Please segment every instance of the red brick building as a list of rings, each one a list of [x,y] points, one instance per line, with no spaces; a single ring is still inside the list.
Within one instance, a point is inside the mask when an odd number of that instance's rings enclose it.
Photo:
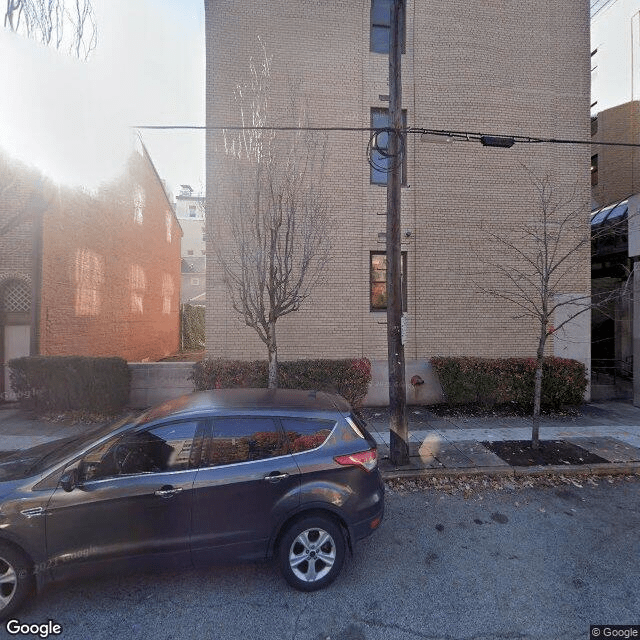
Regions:
[[[119,177],[93,193],[53,185],[34,170],[5,158],[1,158],[0,195],[0,353],[2,363],[25,354],[119,356],[131,361],[156,360],[179,350],[180,250],[182,232],[171,203],[146,149],[141,144],[139,150],[131,154],[125,170]],[[7,385],[4,374],[0,384]]]

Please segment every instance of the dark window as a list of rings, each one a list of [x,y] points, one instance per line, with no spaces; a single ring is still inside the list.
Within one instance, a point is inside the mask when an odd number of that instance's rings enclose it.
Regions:
[[[597,116],[593,116],[592,118],[591,116],[591,136],[593,136],[597,134],[598,130],[598,118]]]
[[[370,252],[370,311],[379,311],[387,309],[387,285],[386,281],[387,273],[387,257],[385,252]],[[406,277],[407,267],[407,256],[406,252],[402,252],[402,305],[403,311],[407,311],[407,281]]]
[[[85,456],[81,465],[81,476],[84,481],[94,480],[123,475],[180,471],[195,467],[198,462],[195,458],[197,452],[194,446],[194,439],[199,423],[195,421],[173,423],[142,431],[131,432],[110,440]]]
[[[371,183],[375,184],[386,185],[388,180],[388,175],[394,160],[385,155],[389,142],[389,134],[385,132],[381,132],[376,136],[375,147],[371,149],[371,170],[370,177]],[[390,127],[389,109],[385,108],[371,108],[371,125],[372,129],[385,129]],[[403,155],[402,160],[402,184],[406,184],[406,162],[407,156],[406,147],[402,151]],[[407,117],[406,110],[402,111],[402,127],[406,129],[406,123]]]
[[[591,174],[591,186],[594,186],[598,184],[598,154],[594,154],[596,155],[591,156],[591,168],[590,166]]]
[[[335,425],[335,421],[329,421],[313,419],[293,418],[282,418],[282,422],[291,451],[293,453],[311,450],[321,446],[327,439]]]
[[[372,0],[371,5],[370,51],[377,53],[384,53],[388,54],[390,43],[390,32],[392,0]],[[405,3],[403,3],[400,18],[400,27],[401,49],[404,54],[405,51]]]
[[[203,466],[211,467],[263,459],[284,455],[289,452],[284,438],[275,420],[270,417],[254,417],[234,416],[215,418],[213,424],[213,434],[203,453]]]

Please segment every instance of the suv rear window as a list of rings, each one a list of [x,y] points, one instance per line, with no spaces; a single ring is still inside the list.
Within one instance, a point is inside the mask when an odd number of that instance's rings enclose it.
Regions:
[[[322,420],[318,419],[290,418],[281,418],[282,424],[292,453],[302,452],[320,447],[327,439],[331,433],[335,425],[335,421]]]

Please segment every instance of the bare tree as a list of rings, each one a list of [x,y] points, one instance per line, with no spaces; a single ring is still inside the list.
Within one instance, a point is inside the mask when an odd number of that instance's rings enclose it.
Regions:
[[[97,45],[97,28],[92,0],[7,0],[4,22],[4,27],[57,49],[64,49],[77,58],[86,60]]]
[[[317,284],[329,259],[327,206],[321,185],[326,139],[303,129],[304,115],[297,108],[295,84],[289,83],[290,101],[289,108],[278,112],[284,116],[297,117],[297,130],[290,132],[277,132],[260,128],[269,126],[269,98],[271,75],[271,61],[264,49],[260,64],[250,63],[250,80],[236,88],[236,98],[243,126],[250,127],[235,133],[225,132],[225,156],[235,176],[236,192],[229,210],[219,212],[216,222],[221,222],[226,229],[214,240],[227,291],[233,308],[257,334],[268,349],[268,384],[271,389],[277,387],[278,368],[276,326],[278,319],[298,310]]]
[[[492,258],[481,258],[490,272],[488,279],[492,286],[478,285],[480,290],[514,307],[517,311],[516,318],[531,318],[538,329],[533,407],[532,448],[538,449],[544,356],[548,338],[582,314],[596,306],[603,307],[617,292],[607,292],[593,297],[590,292],[573,295],[565,293],[575,290],[575,275],[589,269],[590,262],[584,259],[590,255],[592,237],[588,202],[579,196],[578,188],[560,193],[549,176],[539,179],[529,172],[535,190],[537,209],[520,228],[485,232]]]

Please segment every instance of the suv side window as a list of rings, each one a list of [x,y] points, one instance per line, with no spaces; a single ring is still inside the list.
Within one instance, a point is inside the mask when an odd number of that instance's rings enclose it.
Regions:
[[[202,466],[212,467],[264,459],[288,454],[287,445],[276,419],[271,417],[251,416],[214,417],[212,435],[204,448]]]
[[[281,418],[283,426],[292,453],[307,451],[321,446],[327,439],[331,433],[335,425],[335,421],[322,420],[318,419],[290,418]]]
[[[185,470],[198,465],[195,456],[198,448],[194,446],[194,440],[198,426],[198,420],[172,423],[149,429],[128,432],[110,440],[86,455],[81,464],[81,477],[83,481],[95,480],[124,475],[168,472]]]

